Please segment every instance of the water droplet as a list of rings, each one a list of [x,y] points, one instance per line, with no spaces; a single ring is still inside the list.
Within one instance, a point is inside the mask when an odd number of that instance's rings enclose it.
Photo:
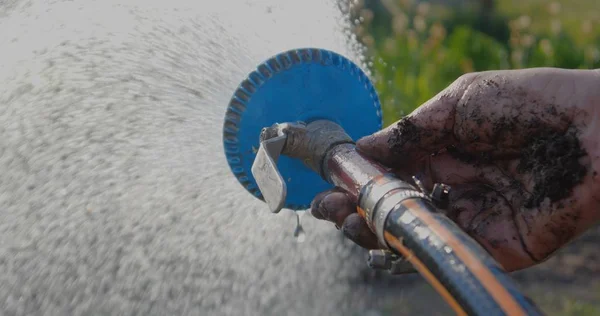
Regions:
[[[303,243],[304,242],[306,238],[306,234],[301,224],[300,217],[298,213],[299,212],[294,212],[296,216],[296,227],[294,233],[294,238],[295,236],[297,242],[299,243]]]

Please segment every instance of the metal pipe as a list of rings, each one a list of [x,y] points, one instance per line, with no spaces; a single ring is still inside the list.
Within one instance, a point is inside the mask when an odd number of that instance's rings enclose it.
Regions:
[[[327,153],[323,168],[327,181],[345,190],[357,205],[361,189],[365,186],[373,179],[383,176],[389,172],[385,168],[365,157],[355,150],[354,144],[340,144],[330,149]]]

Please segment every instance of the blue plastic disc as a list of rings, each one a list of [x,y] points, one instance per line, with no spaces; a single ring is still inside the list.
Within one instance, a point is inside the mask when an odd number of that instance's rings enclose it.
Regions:
[[[251,172],[251,168],[259,146],[259,137],[262,129],[278,123],[303,121],[307,123],[319,119],[327,119],[338,123],[355,140],[380,130],[383,123],[379,98],[370,80],[358,66],[346,58],[336,53],[322,49],[307,48],[287,51],[273,57],[258,66],[240,85],[234,93],[227,110],[223,130],[224,150],[231,170],[243,187],[256,197],[264,201]],[[278,162],[278,167],[287,185],[287,195],[285,208],[296,210],[308,209],[315,195],[333,187],[300,161],[282,155]]]

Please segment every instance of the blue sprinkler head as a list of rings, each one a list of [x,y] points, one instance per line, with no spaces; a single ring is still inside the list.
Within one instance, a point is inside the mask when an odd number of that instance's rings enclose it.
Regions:
[[[287,51],[274,56],[261,64],[243,80],[234,93],[228,107],[223,128],[223,138],[225,154],[231,170],[243,187],[258,199],[264,200],[255,180],[250,171],[259,147],[259,137],[262,129],[276,123],[295,122],[300,121],[308,123],[318,119],[327,119],[339,124],[355,141],[362,137],[373,133],[381,129],[383,124],[380,101],[371,81],[367,76],[355,63],[336,53],[324,49],[305,48]],[[293,210],[302,210],[310,207],[310,203],[316,194],[333,187],[300,161],[281,155],[277,164],[280,172],[286,183],[288,193],[284,207]]]

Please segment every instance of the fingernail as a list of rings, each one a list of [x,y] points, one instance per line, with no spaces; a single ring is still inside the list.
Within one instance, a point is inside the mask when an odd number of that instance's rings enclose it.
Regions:
[[[353,241],[355,241],[357,236],[357,232],[354,226],[352,225],[344,225],[342,229],[342,231],[345,237]]]
[[[311,204],[310,212],[312,216],[318,219],[324,219],[324,218],[319,209],[320,204],[322,203],[322,199],[317,199],[319,200],[313,200],[313,202]]]
[[[310,211],[311,216],[317,219],[323,220],[324,219],[322,215],[318,210],[319,209],[314,209]]]
[[[340,200],[340,195],[337,193],[331,193],[323,198],[319,206],[319,210],[321,214],[325,220],[335,221],[335,217],[336,213],[341,209]]]

